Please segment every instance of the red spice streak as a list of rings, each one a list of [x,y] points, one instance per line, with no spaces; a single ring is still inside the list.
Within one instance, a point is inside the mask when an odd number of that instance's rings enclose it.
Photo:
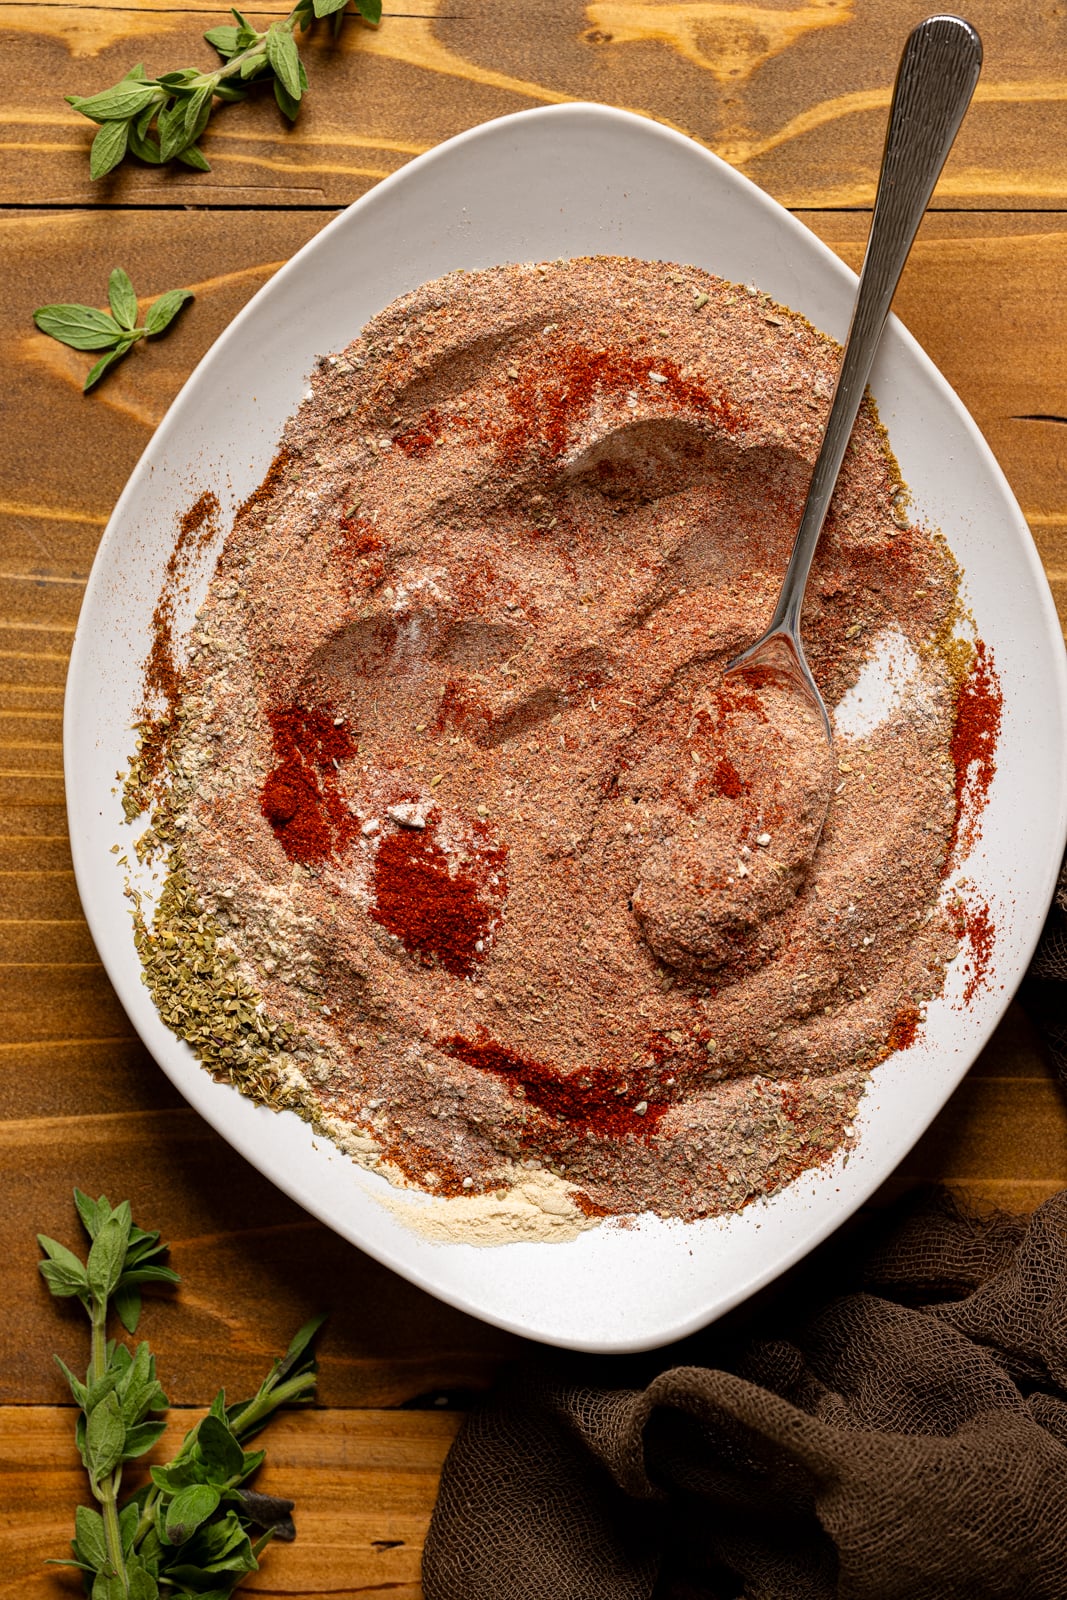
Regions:
[[[668,1102],[654,1102],[649,1096],[653,1092],[641,1073],[624,1073],[608,1067],[594,1066],[565,1075],[555,1068],[519,1055],[492,1040],[483,1031],[476,1041],[455,1035],[442,1041],[440,1047],[454,1057],[524,1089],[526,1102],[552,1117],[567,1122],[576,1133],[592,1132],[597,1138],[612,1139],[628,1134],[647,1137],[668,1108]],[[645,1098],[648,1111],[639,1115],[632,1107]],[[620,1104],[619,1090],[626,1091],[627,1104]]]
[[[297,705],[269,710],[276,764],[266,779],[261,793],[261,809],[289,859],[308,866],[336,856],[356,835],[359,825],[339,789],[334,764],[351,758],[357,750],[348,727],[334,725],[334,713],[328,708],[309,709]]]
[[[366,555],[381,548],[382,544],[381,538],[374,532],[373,526],[369,519],[353,514],[341,517],[339,525],[343,541],[343,549],[346,556],[350,558]]]
[[[273,498],[287,476],[292,465],[292,459],[287,451],[283,447],[274,457],[263,480],[242,503],[236,512],[235,523],[239,522],[255,509],[266,507]]]
[[[893,1020],[886,1043],[889,1052],[905,1050],[911,1047],[915,1041],[921,1018],[917,1005],[913,1002],[908,1002],[899,1009]]]
[[[970,968],[962,999],[964,1003],[969,1005],[980,988],[987,984],[995,937],[995,929],[988,906],[984,903],[968,905],[958,899],[953,909],[953,925],[958,938],[966,940],[970,948]]]
[[[393,436],[393,442],[406,455],[417,459],[426,455],[442,434],[445,424],[443,418],[436,408],[429,408],[417,421],[404,431]]]
[[[590,408],[598,392],[625,390],[647,383],[649,373],[655,370],[668,381],[656,385],[656,392],[676,405],[702,415],[730,434],[744,422],[744,414],[722,395],[714,395],[702,385],[683,377],[675,361],[636,357],[622,351],[595,351],[578,344],[552,351],[544,363],[508,385],[508,398],[517,420],[500,436],[499,449],[503,459],[516,459],[525,453],[531,438],[540,438],[550,454],[559,455],[566,449],[572,420]]]
[[[742,781],[733,763],[726,757],[721,757],[713,770],[713,780],[719,794],[727,798],[738,798],[749,788]]]
[[[508,885],[504,876],[507,849],[479,846],[472,861],[452,867],[436,839],[436,824],[432,819],[424,830],[401,829],[383,839],[376,856],[374,886],[375,900],[369,914],[425,965],[438,965],[456,977],[471,975],[484,955],[476,947],[488,939],[499,918]]]
[[[1002,721],[1003,697],[991,650],[979,640],[969,674],[960,684],[950,751],[955,773],[955,816],[945,868],[946,874],[957,853],[964,856],[975,841],[979,815],[985,803],[996,768],[995,751]]]
[[[161,775],[168,741],[175,725],[182,686],[182,675],[175,658],[173,631],[175,599],[181,587],[182,571],[189,558],[210,543],[217,531],[218,497],[211,491],[205,491],[180,518],[178,536],[165,566],[163,586],[151,619],[151,642],[144,668],[143,724],[139,754],[141,782],[150,785]],[[151,714],[148,702],[153,696],[162,701],[162,708]]]
[[[457,729],[468,733],[475,742],[483,740],[490,730],[492,722],[492,712],[481,695],[470,686],[458,680],[450,679],[446,683],[432,725],[432,732],[437,735],[450,729]]]

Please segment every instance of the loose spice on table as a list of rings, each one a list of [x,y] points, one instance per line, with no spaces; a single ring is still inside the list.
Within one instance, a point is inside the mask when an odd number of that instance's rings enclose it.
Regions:
[[[240,508],[191,638],[156,829],[192,910],[254,1003],[254,1070],[235,1041],[205,1063],[271,1103],[294,1104],[360,1160],[440,1196],[483,1220],[523,1192],[522,1233],[566,1234],[592,1217],[648,1211],[689,1218],[739,1209],[845,1149],[871,1068],[914,1042],[959,942],[941,876],[977,822],[996,747],[996,674],[988,652],[965,641],[954,560],[939,536],[904,515],[902,484],[872,406],[861,411],[814,569],[803,623],[812,667],[838,722],[832,763],[767,685],[724,686],[722,666],[765,627],[784,568],[832,388],[837,351],[825,337],[762,294],[688,268],[597,258],[451,275],[393,303],[342,354],[322,359],[265,484]],[[166,914],[143,929],[147,979],[167,1015]],[[896,659],[893,694],[875,715],[861,693],[880,649]],[[285,1025],[272,1058],[262,1059],[260,1026]]]

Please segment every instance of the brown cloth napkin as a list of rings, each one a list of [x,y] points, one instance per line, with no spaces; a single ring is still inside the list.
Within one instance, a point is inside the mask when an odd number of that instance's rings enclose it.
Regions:
[[[641,1358],[590,1358],[547,1352],[523,1364],[485,1408],[472,1414],[449,1454],[424,1556],[425,1600],[957,1600],[1067,1600],[1067,1194],[1064,1190],[1029,1217],[967,1215],[942,1191],[913,1196],[892,1212],[854,1222],[758,1301],[682,1345]],[[1064,880],[1032,977],[1062,1068],[1067,1066],[1067,884]]]

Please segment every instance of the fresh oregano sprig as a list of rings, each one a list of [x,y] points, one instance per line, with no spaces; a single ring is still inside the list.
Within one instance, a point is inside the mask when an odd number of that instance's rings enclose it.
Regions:
[[[299,0],[290,13],[259,32],[240,11],[232,10],[236,25],[212,28],[203,37],[224,58],[221,67],[205,72],[190,66],[149,79],[142,64],[134,65],[115,86],[89,97],[67,96],[70,106],[101,126],[90,149],[90,175],[93,180],[108,174],[129,154],[155,166],[175,160],[202,172],[211,169],[198,144],[218,103],[232,103],[246,98],[253,84],[271,81],[278,106],[290,121],[295,120],[308,80],[295,40],[295,30],[307,31],[315,20],[330,17],[336,38],[350,0]],[[381,0],[351,0],[363,20],[377,26],[382,14]]]
[[[37,308],[33,321],[42,332],[77,350],[105,352],[89,371],[82,392],[87,392],[140,340],[162,334],[184,306],[195,297],[190,290],[178,289],[166,292],[148,307],[143,325],[137,325],[138,301],[129,276],[122,268],[114,268],[110,274],[108,286],[110,313],[81,304],[55,304]]]
[[[225,1600],[247,1572],[258,1569],[258,1556],[271,1537],[293,1538],[292,1503],[243,1488],[266,1454],[243,1448],[280,1406],[307,1403],[314,1398],[316,1366],[311,1344],[324,1318],[309,1321],[295,1336],[284,1357],[277,1360],[252,1399],[228,1406],[221,1390],[206,1416],[188,1433],[176,1456],[164,1466],[151,1468],[151,1480],[122,1504],[119,1498],[124,1465],[149,1451],[163,1432],[167,1399],[157,1379],[155,1359],[144,1341],[133,1350],[107,1337],[108,1317],[113,1310],[129,1333],[135,1332],[144,1284],[177,1284],[179,1276],[159,1259],[166,1250],[158,1234],[135,1226],[128,1201],[112,1208],[105,1195],[94,1201],[76,1189],[75,1204],[91,1244],[86,1261],[46,1235],[37,1237],[45,1256],[39,1268],[54,1296],[79,1299],[91,1323],[90,1362],[83,1382],[56,1358],[80,1410],[75,1437],[99,1509],[77,1507],[71,1559],[60,1563],[80,1567],[90,1600],[158,1600],[159,1595],[197,1595],[202,1600]]]

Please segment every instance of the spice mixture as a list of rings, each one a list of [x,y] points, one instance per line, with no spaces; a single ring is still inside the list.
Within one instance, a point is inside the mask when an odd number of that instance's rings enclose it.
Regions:
[[[666,264],[595,258],[454,274],[395,301],[341,355],[322,359],[267,480],[238,513],[192,636],[149,842],[166,847],[170,872],[152,922],[138,931],[146,977],[163,1015],[214,1071],[271,1103],[296,1108],[363,1162],[491,1221],[495,1204],[514,1231],[564,1234],[602,1214],[714,1215],[774,1191],[844,1146],[871,1066],[911,1041],[960,941],[940,890],[949,852],[975,781],[989,782],[996,728],[959,689],[975,652],[954,642],[958,572],[941,539],[907,519],[905,493],[872,405],[860,412],[809,585],[803,627],[811,667],[836,720],[832,753],[816,721],[780,683],[723,677],[724,665],[764,630],[782,579],[833,386],[837,347],[758,291]],[[884,691],[871,696],[879,651]]]

